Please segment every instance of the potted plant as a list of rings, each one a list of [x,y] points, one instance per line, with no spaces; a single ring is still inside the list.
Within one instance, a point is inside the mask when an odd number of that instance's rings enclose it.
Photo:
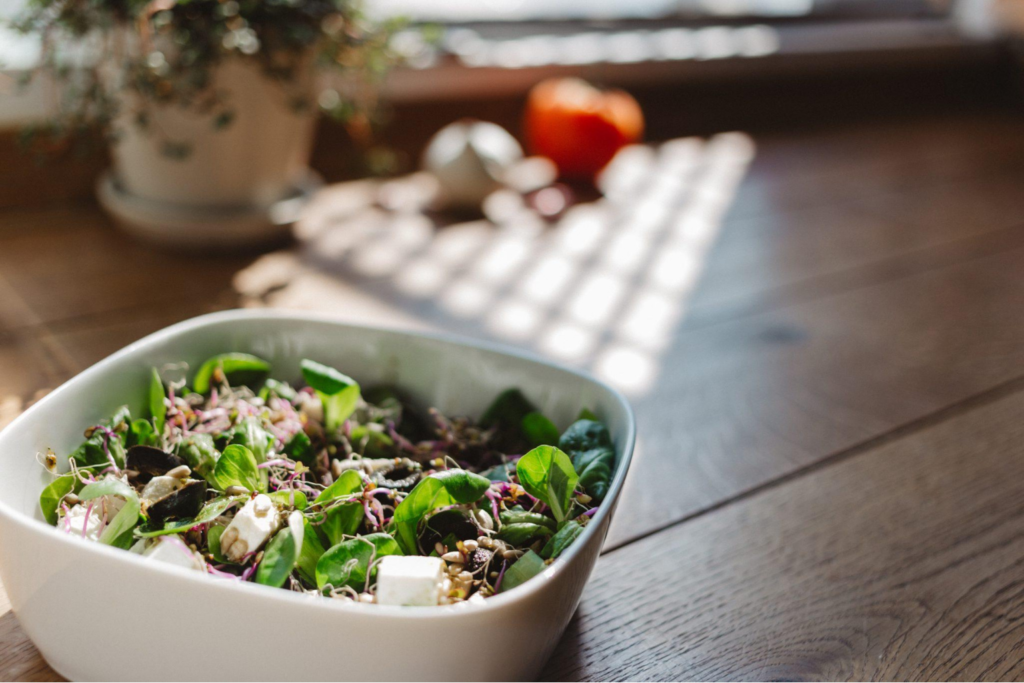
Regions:
[[[98,184],[99,200],[123,227],[138,235],[178,246],[249,245],[279,236],[298,202],[318,181],[308,167],[317,113],[322,109],[360,131],[368,128],[378,81],[398,58],[389,41],[396,22],[371,22],[352,0],[32,0],[15,27],[42,38],[42,60],[36,72],[52,75],[56,97],[55,115],[36,133],[44,133],[49,145],[90,138],[98,127],[110,142],[114,167]],[[333,71],[330,89],[320,90],[319,70]]]

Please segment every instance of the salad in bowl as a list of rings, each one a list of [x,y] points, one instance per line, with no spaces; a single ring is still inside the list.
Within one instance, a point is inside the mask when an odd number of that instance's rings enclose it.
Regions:
[[[212,357],[193,371],[181,363],[152,368],[143,414],[132,415],[127,405],[85,430],[83,442],[71,453],[42,452],[39,459],[53,477],[38,499],[44,519],[69,536],[210,575],[211,580],[254,583],[332,600],[414,607],[482,602],[539,575],[583,533],[609,492],[617,455],[609,431],[587,407],[579,406],[579,417],[562,432],[517,388],[500,393],[478,419],[446,414],[412,400],[400,388],[384,385],[364,387],[338,369],[309,358],[300,361],[302,382],[293,385],[275,378],[271,363],[253,354],[232,352]]]

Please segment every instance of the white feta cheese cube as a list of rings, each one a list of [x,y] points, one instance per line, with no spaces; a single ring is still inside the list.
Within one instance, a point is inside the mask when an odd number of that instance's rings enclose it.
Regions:
[[[248,502],[235,516],[223,533],[220,540],[221,553],[231,562],[240,562],[246,554],[256,552],[270,537],[277,529],[280,523],[280,514],[270,498],[262,493]]]
[[[184,542],[178,535],[159,536],[156,542],[142,553],[143,557],[190,569],[203,569],[203,564],[201,560]]]
[[[94,541],[98,540],[105,528],[125,505],[125,500],[118,496],[109,495],[95,498],[91,500],[79,503],[70,508],[58,524],[58,527],[73,535]],[[107,479],[114,478],[109,474]]]
[[[382,605],[433,606],[440,604],[445,577],[443,560],[435,557],[389,555],[384,557],[378,566],[376,597],[377,603]]]
[[[60,522],[59,527],[71,535],[93,541],[98,540],[104,526],[103,519],[101,515],[102,505],[100,501],[96,501],[90,506],[87,502],[74,505]]]

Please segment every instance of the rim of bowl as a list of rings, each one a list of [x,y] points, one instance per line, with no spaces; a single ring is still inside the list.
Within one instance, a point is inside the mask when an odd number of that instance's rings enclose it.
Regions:
[[[581,547],[591,538],[617,501],[633,455],[636,437],[635,415],[628,401],[620,391],[592,375],[541,357],[537,354],[498,343],[448,333],[405,329],[398,327],[352,323],[328,314],[277,309],[234,309],[194,317],[159,330],[131,343],[75,375],[32,406],[3,429],[0,434],[16,431],[26,417],[44,407],[70,384],[89,374],[98,374],[121,362],[122,358],[139,349],[170,337],[177,337],[199,328],[222,322],[269,319],[328,323],[340,327],[431,339],[457,346],[477,348],[562,370],[597,385],[610,393],[626,416],[626,431],[621,437],[621,454],[605,501],[578,539],[544,571],[518,587],[488,598],[478,604],[461,603],[434,607],[416,608],[319,599],[315,596],[244,582],[223,580],[218,589],[239,591],[262,599],[281,600],[310,608],[402,619],[451,618],[489,610],[495,610],[525,598],[558,575],[575,559]],[[51,534],[54,541],[73,544],[75,548],[132,563],[146,569],[196,581],[217,581],[213,577],[180,567],[148,561],[124,550],[71,538],[45,522],[28,515],[0,500],[0,513],[14,522],[39,532]]]

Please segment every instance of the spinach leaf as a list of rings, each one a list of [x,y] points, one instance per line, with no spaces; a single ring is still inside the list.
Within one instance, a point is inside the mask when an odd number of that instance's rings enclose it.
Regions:
[[[271,498],[283,506],[292,507],[297,510],[305,510],[308,506],[308,499],[304,492],[297,490],[283,490],[273,492],[266,494]]]
[[[615,461],[615,452],[610,433],[602,423],[587,419],[581,419],[571,425],[562,436],[558,445],[571,456],[576,471],[580,473],[580,486],[597,502],[601,502],[607,494]]]
[[[466,504],[475,502],[482,497],[490,485],[490,481],[480,475],[459,469],[451,469],[432,474],[422,479],[397,507],[392,520],[391,529],[405,554],[418,554],[417,535],[419,523],[427,514],[440,507],[459,503]]]
[[[138,445],[157,447],[161,447],[161,441],[150,420],[140,418],[132,421],[126,439],[126,447],[130,447]]]
[[[386,458],[391,456],[393,452],[394,442],[392,438],[384,432],[366,425],[360,425],[351,429],[349,439],[355,449],[359,454],[369,458]]]
[[[387,533],[374,533],[341,542],[328,550],[322,555],[316,566],[316,585],[321,591],[329,584],[334,587],[348,586],[359,592],[364,591],[368,578],[372,579],[371,564],[385,555],[402,554],[397,542]]]
[[[457,503],[446,487],[443,480],[433,476],[428,476],[420,481],[403,501],[396,508],[390,527],[404,554],[418,554],[417,539],[417,531],[420,520],[436,508]]]
[[[577,421],[582,420],[599,421],[598,417],[593,411],[588,408],[583,407],[577,417]]]
[[[265,401],[271,397],[275,396],[290,402],[296,398],[297,392],[287,383],[276,380],[268,377],[258,395]]]
[[[165,394],[163,383],[157,369],[152,369],[149,392],[149,405],[151,414],[153,421],[153,427],[157,435],[163,434],[167,408],[164,402]]]
[[[214,560],[219,563],[225,564],[230,562],[227,558],[222,555],[220,544],[220,539],[227,526],[213,526],[208,529],[207,534],[207,547]]]
[[[574,458],[574,465],[580,473],[579,485],[599,504],[607,494],[615,461],[615,452],[609,447],[600,447],[591,450],[578,453]]]
[[[533,446],[547,445],[552,446],[557,445],[559,440],[559,433],[557,427],[547,418],[542,414],[538,412],[532,412],[523,417],[521,424],[522,429],[527,438]]]
[[[317,585],[316,567],[319,560],[323,555],[325,551],[324,547],[314,528],[307,518],[304,522],[304,537],[296,567],[300,577],[310,585]]]
[[[146,524],[135,530],[135,537],[149,538],[183,532],[197,525],[211,522],[215,520],[237,504],[244,502],[248,498],[245,496],[221,496],[208,502],[194,518],[168,521],[159,528],[153,528]]]
[[[254,417],[249,417],[231,429],[228,435],[230,444],[235,444],[243,446],[249,449],[255,457],[257,463],[265,462],[272,448],[274,437],[264,429],[260,421]]]
[[[175,454],[187,463],[192,470],[207,480],[212,485],[216,487],[217,483],[214,475],[216,464],[220,456],[216,448],[212,434],[193,434],[178,443],[175,449]]]
[[[360,398],[360,387],[354,380],[333,368],[305,358],[301,363],[302,374],[307,384],[315,390],[323,403],[326,428],[332,431],[338,429],[354,411]]]
[[[272,450],[274,439],[272,435],[264,429],[261,422],[256,417],[249,417],[234,427],[228,434],[230,444],[243,446],[251,451],[257,464],[265,462]],[[269,483],[269,472],[265,469],[258,469],[258,473],[260,490],[266,491]]]
[[[549,527],[553,532],[556,528],[556,522],[549,517],[539,513],[530,512],[523,510],[519,505],[511,510],[500,512],[500,520],[503,525],[510,524],[527,523]]]
[[[428,476],[442,482],[453,500],[457,503],[466,504],[473,503],[480,499],[488,489],[491,483],[487,478],[475,473],[456,468],[436,472]]]
[[[534,552],[530,550],[516,561],[504,574],[500,588],[500,592],[505,592],[511,590],[544,571],[547,566],[544,560]]]
[[[225,490],[230,486],[240,486],[250,491],[264,491],[256,461],[252,452],[244,446],[235,444],[227,446],[217,462],[213,474],[216,486],[221,490]]]
[[[72,474],[66,474],[57,478],[45,487],[40,496],[40,507],[44,517],[47,522],[52,525],[56,524],[59,516],[57,511],[60,500],[74,489],[77,479]]]
[[[566,518],[571,505],[576,485],[579,478],[568,455],[558,448],[550,446],[539,446],[523,456],[517,463],[517,474],[520,482],[526,491],[549,506],[556,520],[560,522]]]
[[[480,473],[483,476],[493,482],[512,482],[511,475],[514,470],[512,463],[501,463],[490,468]]]
[[[323,503],[351,495],[362,490],[363,486],[363,481],[361,476],[356,470],[352,469],[343,472],[341,476],[319,494],[314,503]]]
[[[287,527],[279,531],[268,544],[255,575],[255,582],[261,584],[279,588],[283,585],[295,567],[301,553],[304,537],[303,519],[301,513],[295,511],[289,517]]]
[[[211,380],[215,370],[220,369],[230,385],[247,384],[255,384],[262,381],[270,370],[270,363],[251,354],[233,352],[219,355],[209,359],[202,364],[194,377],[193,384],[194,391],[201,394],[207,393],[211,387]]]
[[[510,427],[519,427],[528,414],[536,412],[536,407],[516,388],[510,388],[499,395],[486,410],[480,419],[480,425],[485,428],[497,425],[504,425]]]
[[[307,465],[311,465],[314,459],[316,454],[313,449],[311,440],[305,433],[300,431],[295,434],[288,442],[283,449],[283,453],[293,460],[301,462]]]
[[[571,545],[582,532],[584,527],[574,520],[570,520],[553,536],[550,538],[541,551],[540,556],[545,559],[553,559],[558,557],[565,549]]]
[[[533,523],[512,523],[503,525],[501,529],[498,533],[497,538],[516,547],[522,547],[528,545],[534,540],[541,537],[549,537],[555,532],[546,525],[541,525]]]
[[[330,545],[334,545],[340,542],[344,536],[354,535],[363,517],[363,509],[360,501],[333,505],[325,511],[325,521],[320,525],[320,529],[325,535]],[[333,483],[318,496],[314,503],[324,505],[340,498],[345,498],[361,492],[363,488],[363,479],[356,470],[347,470]]]
[[[107,420],[101,421],[101,425],[113,430],[114,434],[108,436],[104,430],[95,430],[71,455],[80,467],[109,464],[110,460],[107,455],[107,449],[118,467],[124,467],[125,446],[126,434],[131,423],[131,416],[127,406],[122,406]]]
[[[140,504],[138,496],[133,488],[118,479],[108,478],[98,482],[86,485],[78,495],[81,501],[88,501],[99,497],[112,495],[121,497],[125,499],[125,504],[112,520],[110,520],[99,538],[100,543],[112,545],[127,531],[131,530],[139,520]]]
[[[573,423],[562,435],[557,446],[564,451],[571,454],[576,452],[585,451],[601,447],[613,448],[613,444],[608,430],[602,423],[587,419],[580,419]]]

